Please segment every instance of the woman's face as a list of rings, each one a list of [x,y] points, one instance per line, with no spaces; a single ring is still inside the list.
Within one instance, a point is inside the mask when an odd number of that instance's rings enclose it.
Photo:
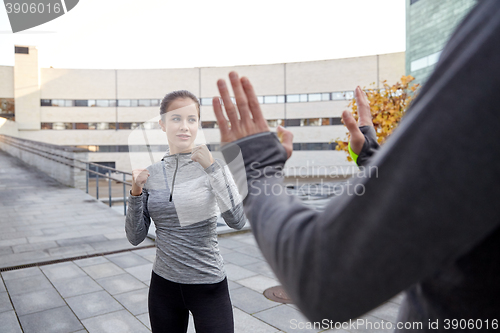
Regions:
[[[189,152],[194,146],[194,140],[196,139],[199,122],[198,112],[196,103],[189,98],[178,98],[172,102],[166,112],[163,116],[164,122],[160,119],[159,123],[163,131],[166,132],[171,155],[182,152]]]

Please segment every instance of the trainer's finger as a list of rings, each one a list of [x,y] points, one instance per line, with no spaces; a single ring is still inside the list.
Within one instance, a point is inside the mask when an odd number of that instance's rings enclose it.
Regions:
[[[277,127],[277,133],[280,140],[287,153],[288,159],[292,155],[293,149],[293,134],[292,132],[287,130],[280,125],[280,126]]]
[[[241,83],[237,73],[233,71],[229,73],[230,80],[235,97],[236,102],[240,116],[241,120],[245,123],[251,120],[249,107],[247,97]]]
[[[360,153],[365,140],[363,133],[360,130],[353,116],[349,111],[345,110],[342,114],[342,119],[348,130],[350,134],[351,138],[351,148],[356,154]]]
[[[219,128],[221,135],[221,139],[223,139],[227,138],[229,134],[229,130],[228,123],[225,117],[224,116],[220,102],[220,99],[217,97],[213,97],[212,103],[213,105],[214,112]]]
[[[225,81],[223,79],[219,79],[217,82],[219,92],[223,101],[225,110],[230,122],[231,122],[231,126],[232,130],[239,132],[239,125],[238,127],[239,121],[236,109],[230,97],[228,88]]]
[[[252,85],[247,77],[242,77],[241,80],[242,85],[248,100],[248,103],[254,122],[257,126],[257,127],[263,131],[269,131],[269,128],[267,122],[262,113],[259,102]]]

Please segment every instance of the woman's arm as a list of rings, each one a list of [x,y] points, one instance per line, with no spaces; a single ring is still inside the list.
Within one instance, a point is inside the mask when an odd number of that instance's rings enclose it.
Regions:
[[[239,230],[246,224],[247,220],[243,210],[242,201],[232,176],[227,166],[223,166],[221,162],[217,160],[204,170],[207,173],[209,181],[221,212],[221,215],[229,227]]]
[[[147,236],[151,220],[147,207],[148,197],[148,192],[146,188],[143,188],[141,194],[137,196],[130,194],[128,198],[128,206],[126,218],[125,229],[127,237],[130,243],[135,246],[139,245]]]

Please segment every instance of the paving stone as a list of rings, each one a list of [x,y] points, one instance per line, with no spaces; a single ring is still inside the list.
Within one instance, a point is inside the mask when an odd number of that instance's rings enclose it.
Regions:
[[[156,256],[156,248],[145,248],[147,249],[142,249],[133,251],[133,253],[145,258],[151,256]]]
[[[77,278],[71,279],[57,280],[53,282],[54,286],[63,297],[69,297],[78,295],[85,294],[97,291],[102,290],[102,287],[97,284],[94,280],[87,276],[83,276]]]
[[[85,267],[100,264],[109,263],[109,259],[108,261],[104,256],[96,256],[98,257],[94,257],[77,260],[73,261],[74,263],[80,267]]]
[[[148,311],[148,296],[149,288],[144,288],[130,292],[119,294],[114,296],[123,306],[135,316],[149,312]]]
[[[56,308],[26,315],[18,317],[25,333],[62,333],[73,332],[84,328],[76,317],[67,306],[66,306]]]
[[[14,279],[18,279],[30,276],[43,275],[43,274],[39,268],[40,267],[28,267],[30,268],[26,268],[15,270],[3,272],[1,274],[3,278],[5,281]]]
[[[260,311],[274,307],[279,306],[281,303],[274,302],[269,300],[262,294],[256,292],[246,287],[242,287],[234,290],[230,290],[230,295],[232,304],[236,307],[250,314],[253,314]]]
[[[149,263],[145,265],[144,265],[127,268],[124,270],[136,278],[141,281],[148,281],[151,279],[153,263]]]
[[[12,246],[12,249],[14,253],[20,253],[32,251],[49,249],[58,247],[57,243],[53,241],[48,241],[50,242],[46,242],[31,244],[24,244]]]
[[[125,271],[121,269],[121,268],[110,262],[102,264],[100,264],[84,267],[82,268],[88,275],[94,279],[98,279],[115,275],[117,275],[125,273]]]
[[[123,309],[123,306],[119,303],[105,291],[100,291],[92,293],[66,298],[66,301],[73,311],[77,316],[80,320],[112,312],[118,311]]]
[[[48,249],[48,253],[49,253],[51,257],[55,257],[68,258],[74,257],[80,255],[96,254],[96,250],[93,247],[88,244],[78,244],[80,245],[75,245],[63,247],[60,247]]]
[[[122,274],[96,280],[100,285],[112,295],[140,289],[144,288],[146,285],[128,274]]]
[[[400,305],[390,302],[383,303],[384,304],[369,312],[368,315],[385,320],[385,321],[389,321],[393,323],[396,323]]]
[[[0,292],[5,292],[6,290],[6,288],[4,282],[2,278],[0,278]]]
[[[252,276],[257,275],[257,273],[244,268],[233,264],[226,264],[224,265],[227,275],[228,279],[231,280],[235,281],[246,278]]]
[[[219,245],[218,247],[219,251],[220,254],[223,255],[234,252],[234,250],[233,249],[229,249]]]
[[[5,312],[1,312],[0,315],[0,320],[2,333],[23,333],[20,326],[15,312],[13,311],[7,311]]]
[[[9,296],[10,295],[6,292],[0,292],[0,313],[3,312],[11,310],[13,310],[13,309]]]
[[[42,266],[41,269],[46,276],[52,281],[68,279],[73,279],[79,277],[86,276],[85,272],[72,262],[65,262],[52,265]]]
[[[238,247],[234,249],[236,251],[259,259],[263,258],[262,252],[260,250],[257,246],[252,246],[248,245],[243,247]],[[245,265],[243,262],[242,265]]]
[[[303,314],[291,307],[289,307],[284,304],[262,311],[253,315],[258,318],[271,325],[278,328],[283,331],[288,332],[319,332],[323,330],[320,325],[318,329],[307,329],[308,325],[314,328],[313,323],[308,324],[309,321],[305,318]]]
[[[4,246],[0,247],[0,256],[1,256],[7,255],[13,253],[12,247],[8,246]]]
[[[268,288],[280,285],[281,284],[277,281],[273,279],[266,277],[262,275],[258,275],[239,280],[236,282],[257,292],[262,293]]]
[[[256,263],[243,266],[245,269],[256,272],[260,274],[277,280],[277,279],[274,273],[268,263],[264,261],[261,261]]]
[[[123,310],[107,314],[86,319],[82,321],[82,322],[89,333],[137,333],[150,332],[148,328],[140,321],[127,311]]]
[[[126,253],[121,253],[110,255],[105,256],[106,258],[114,263],[118,266],[124,269],[127,268],[143,265],[150,264],[150,262],[142,257],[132,252],[124,252]]]
[[[234,249],[234,248],[246,246],[248,244],[233,240],[229,237],[227,236],[225,237],[219,237],[218,240],[219,245],[226,248],[230,249]]]
[[[242,285],[238,283],[228,279],[227,281],[228,283],[228,289],[230,290],[237,289],[243,287]]]
[[[36,275],[17,279],[8,280],[4,283],[6,283],[7,290],[11,296],[30,292],[37,291],[54,287],[52,285],[49,281],[44,275]]]
[[[54,288],[49,289],[45,289],[38,291],[16,295],[11,295],[11,298],[14,305],[15,310],[18,316],[21,316],[27,314],[32,313],[63,306],[66,305],[64,301]]]
[[[259,262],[261,260],[251,256],[238,252],[231,252],[233,253],[224,254],[223,256],[224,262],[231,263],[241,266]]]
[[[270,333],[279,332],[279,330],[246,313],[238,308],[233,309],[234,322],[234,326],[235,332],[254,332],[265,333],[269,332]]]
[[[144,313],[135,317],[142,322],[147,328],[151,330],[151,327],[149,315],[148,313]]]

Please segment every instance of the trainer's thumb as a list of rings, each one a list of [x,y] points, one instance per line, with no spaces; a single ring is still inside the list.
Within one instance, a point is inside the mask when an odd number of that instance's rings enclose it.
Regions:
[[[278,125],[277,130],[277,134],[280,141],[285,149],[287,153],[287,160],[292,155],[293,149],[293,134],[292,132],[287,130],[283,127]]]

